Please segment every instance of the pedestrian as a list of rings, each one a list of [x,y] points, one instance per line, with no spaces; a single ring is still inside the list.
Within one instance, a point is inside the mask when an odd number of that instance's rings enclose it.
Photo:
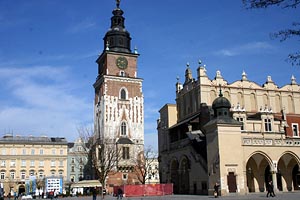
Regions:
[[[218,196],[219,184],[216,182],[214,186],[214,197],[217,198]]]
[[[118,188],[117,193],[117,199],[122,199],[123,195],[123,192],[121,188]]]
[[[275,197],[274,188],[272,181],[269,181],[267,185],[267,196],[265,197],[269,197],[269,194],[271,197]]]
[[[96,200],[97,196],[97,188],[95,186],[92,191],[93,200]]]
[[[14,200],[17,200],[18,198],[18,194],[15,190],[14,195]]]
[[[53,200],[54,195],[54,191],[52,189],[49,193],[50,199]]]
[[[270,181],[271,187],[271,191],[272,197],[275,197],[276,196],[274,192],[274,186],[272,181]]]
[[[58,190],[55,189],[54,192],[54,198],[57,199],[59,194]]]

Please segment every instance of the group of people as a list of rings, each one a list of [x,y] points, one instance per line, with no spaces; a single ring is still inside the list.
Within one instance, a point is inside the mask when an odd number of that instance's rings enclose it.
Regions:
[[[50,198],[50,199],[57,198],[58,198],[59,192],[58,190],[51,190],[51,192],[50,190],[48,194]]]
[[[274,186],[272,181],[270,180],[266,186],[267,192],[267,196],[265,197],[270,197],[268,196],[274,197],[276,196],[274,192]],[[214,188],[214,197],[217,198],[218,196],[219,186],[221,186],[217,183],[215,183]]]
[[[123,190],[120,188],[118,188],[116,196],[117,196],[117,200],[121,200],[123,197]],[[97,196],[97,189],[95,186],[92,190],[92,192],[93,200],[96,200]]]

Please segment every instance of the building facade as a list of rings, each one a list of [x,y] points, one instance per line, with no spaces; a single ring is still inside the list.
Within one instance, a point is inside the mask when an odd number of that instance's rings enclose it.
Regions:
[[[45,191],[46,187],[45,182],[46,178],[55,177],[59,178],[65,181],[67,177],[67,154],[68,150],[66,138],[50,138],[45,136],[41,137],[27,136],[29,137],[21,136],[14,136],[9,134],[0,138],[0,182],[3,183],[5,195],[17,193],[18,194],[27,193],[34,193],[38,190]]]
[[[139,157],[138,155],[143,152],[144,144],[144,99],[142,91],[142,79],[138,77],[137,70],[137,61],[139,54],[134,49],[134,52],[131,51],[131,38],[129,33],[125,28],[123,12],[120,8],[120,2],[117,0],[117,7],[112,11],[113,15],[111,19],[111,26],[104,38],[104,48],[102,54],[97,58],[98,70],[97,80],[94,84],[95,93],[94,110],[94,120],[95,138],[105,149],[105,145],[116,149],[116,151],[121,151],[121,157],[118,161],[118,166],[114,173],[110,173],[105,186],[111,188],[116,185],[129,184],[137,183],[137,180],[132,172],[136,163],[135,159]]]
[[[67,175],[67,179],[70,184],[75,183],[82,180],[90,180],[91,178],[91,173],[86,173],[85,166],[87,164],[88,158],[88,150],[85,143],[84,142],[81,138],[77,138],[74,143],[68,143],[68,156]]]
[[[197,70],[197,79],[193,78],[191,70],[188,66],[185,72],[185,80],[183,84],[176,82],[176,104],[166,104],[160,111],[160,117],[158,121],[159,153],[161,182],[174,182],[174,193],[211,194],[215,183],[219,183],[221,194],[226,195],[230,193],[243,194],[250,192],[263,192],[266,188],[266,184],[269,180],[273,180],[275,191],[291,191],[299,189],[300,181],[299,165],[300,145],[299,131],[300,117],[300,87],[293,75],[289,84],[279,88],[269,75],[262,86],[248,79],[246,73],[242,73],[241,79],[230,84],[222,77],[221,72],[217,70],[215,78],[210,80],[206,73],[206,69],[200,64]]]
[[[157,158],[149,158],[147,159],[146,160],[147,173],[146,176],[146,183],[149,184],[158,184],[160,183],[159,174],[159,163]]]

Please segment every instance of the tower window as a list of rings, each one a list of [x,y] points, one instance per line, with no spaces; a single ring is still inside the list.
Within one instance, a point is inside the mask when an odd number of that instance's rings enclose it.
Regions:
[[[124,180],[127,180],[128,176],[127,172],[126,174],[125,172],[122,176],[123,181]]]
[[[124,71],[120,71],[120,76],[125,77],[125,75],[126,75]]]
[[[123,39],[121,38],[119,38],[119,44],[122,45],[123,45]]]
[[[123,147],[122,150],[123,150],[122,153],[122,158],[125,159],[129,159],[130,158],[129,153],[129,147]]]
[[[121,125],[121,134],[122,136],[126,136],[127,134],[126,135],[127,131],[127,127],[125,122],[122,122]]]
[[[126,95],[127,97],[126,91],[123,87],[120,92],[120,99],[122,100],[126,100]]]

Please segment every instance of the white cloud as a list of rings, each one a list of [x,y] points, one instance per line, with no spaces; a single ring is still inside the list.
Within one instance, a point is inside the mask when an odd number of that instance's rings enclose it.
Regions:
[[[96,23],[95,23],[88,19],[86,19],[76,24],[71,26],[68,30],[68,32],[75,33],[76,33],[84,31],[90,30],[96,27]]]
[[[10,103],[0,105],[0,131],[4,134],[8,131],[15,134],[30,135],[28,134],[39,135],[58,136],[65,137],[72,142],[78,135],[76,128],[86,123],[91,123],[93,115],[92,108],[92,102],[90,102],[80,94],[76,94],[72,92],[76,84],[72,84],[72,78],[67,76],[70,74],[68,67],[58,67],[42,66],[40,67],[14,68],[0,68],[0,80],[2,83],[0,87],[1,92],[0,96],[3,101]]]
[[[246,54],[257,53],[263,50],[265,51],[274,49],[274,47],[268,43],[266,42],[251,42],[253,43],[249,43],[238,46],[236,46],[226,49],[222,49],[218,51],[215,53],[216,55],[227,56],[235,56],[243,54]]]

